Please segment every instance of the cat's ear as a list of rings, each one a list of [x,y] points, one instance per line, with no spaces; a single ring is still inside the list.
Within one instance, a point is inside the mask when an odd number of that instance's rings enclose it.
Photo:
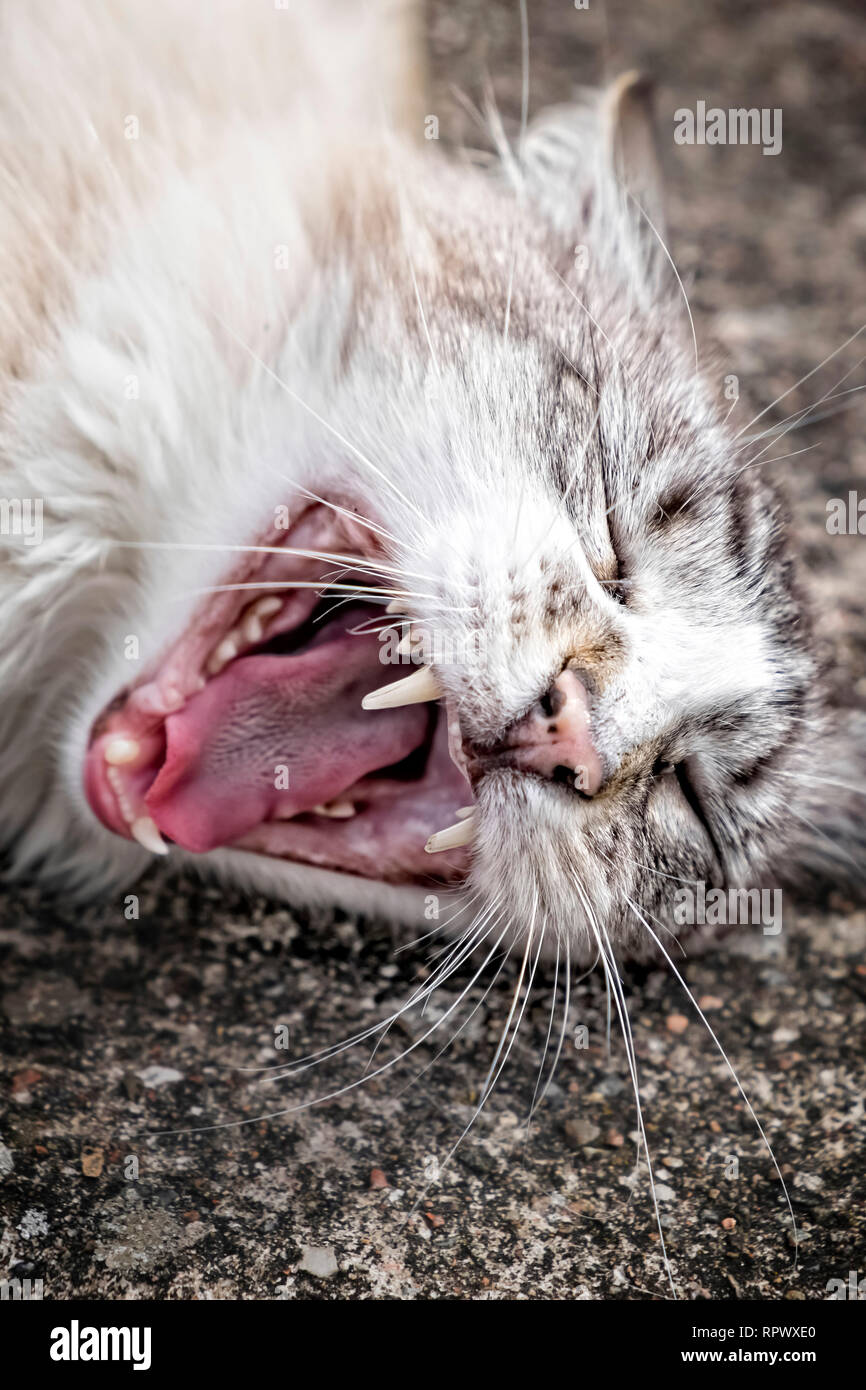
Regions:
[[[588,255],[610,275],[628,278],[637,289],[658,293],[668,261],[664,248],[665,228],[663,185],[652,111],[652,84],[644,74],[628,71],[600,92],[591,92],[573,103],[546,109],[531,124],[523,147],[521,163],[525,189],[564,247],[588,241]]]
[[[602,100],[602,127],[609,167],[633,210],[626,207],[625,212],[637,221],[649,219],[659,235],[664,235],[664,212],[663,181],[653,114],[653,85],[647,76],[635,70],[619,76],[605,91]],[[640,235],[639,225],[635,230]]]

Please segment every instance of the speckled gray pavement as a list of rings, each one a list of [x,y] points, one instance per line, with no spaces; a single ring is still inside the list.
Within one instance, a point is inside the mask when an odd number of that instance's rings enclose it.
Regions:
[[[471,1117],[517,978],[510,965],[452,1047],[435,1063],[439,1035],[422,1040],[437,1012],[395,1026],[369,1070],[420,1040],[403,1064],[358,1085],[370,1054],[350,1052],[291,1082],[263,1083],[247,1070],[333,1043],[387,1015],[426,970],[426,948],[397,951],[404,938],[378,922],[304,911],[154,874],[140,885],[140,920],[125,920],[122,900],[82,907],[44,899],[30,886],[6,894],[2,911],[2,1110],[0,1114],[0,1272],[43,1279],[45,1298],[443,1299],[646,1298],[668,1293],[644,1167],[635,1176],[635,1108],[616,1025],[607,1054],[604,987],[594,976],[575,988],[567,1042],[551,1089],[527,1139],[523,1126],[546,1036],[553,980],[542,980],[496,1091],[450,1163],[443,1162]],[[744,393],[735,417],[741,424],[834,350],[866,319],[863,72],[866,68],[866,17],[859,6],[653,0],[575,10],[568,0],[531,0],[532,108],[567,97],[573,85],[637,64],[656,76],[672,235],[703,345],[718,342]],[[779,1181],[722,1059],[668,972],[630,969],[624,972],[666,1241],[681,1297],[822,1299],[829,1279],[866,1271],[863,1134],[866,914],[834,896],[811,912],[787,902],[779,936],[752,929],[682,968],[750,1095],[788,1183],[801,1242],[795,1266],[791,1222]],[[792,435],[778,452],[817,446],[779,465],[790,480],[801,544],[843,701],[866,704],[866,537],[829,538],[824,527],[825,499],[866,483],[863,411],[855,394],[849,408]],[[434,96],[444,137],[476,139],[451,85],[477,96],[486,65],[508,120],[519,111],[518,3],[435,2],[429,14]],[[774,159],[753,148],[675,147],[673,109],[696,101],[784,108],[783,152]],[[859,360],[856,342],[770,413],[771,420],[816,399]],[[153,1132],[244,1119],[244,1127],[153,1138]],[[342,1087],[339,1098],[293,1114],[272,1114]],[[288,1026],[291,1052],[274,1054],[275,1028]],[[575,1048],[572,1029],[585,1023],[590,1047]],[[441,1014],[456,997],[457,987],[435,997]]]

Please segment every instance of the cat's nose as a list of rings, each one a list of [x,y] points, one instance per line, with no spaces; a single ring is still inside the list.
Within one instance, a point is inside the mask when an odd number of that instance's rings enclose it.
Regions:
[[[604,780],[603,764],[592,737],[590,725],[590,697],[585,685],[573,671],[565,669],[527,714],[509,728],[501,742],[482,760],[535,773],[552,780],[565,781],[591,797],[599,790]]]

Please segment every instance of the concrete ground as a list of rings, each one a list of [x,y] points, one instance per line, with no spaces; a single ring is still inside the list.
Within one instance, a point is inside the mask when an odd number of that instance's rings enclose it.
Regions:
[[[140,919],[126,921],[122,901],[79,908],[44,899],[30,886],[6,893],[0,918],[2,1099],[0,1111],[0,1273],[43,1279],[46,1298],[646,1298],[668,1294],[645,1168],[635,1175],[635,1108],[616,1023],[606,1051],[604,985],[593,976],[577,986],[557,1076],[527,1138],[524,1125],[549,1024],[553,978],[542,980],[495,1093],[451,1161],[444,1161],[470,1120],[517,978],[510,965],[450,1050],[431,1066],[444,1038],[423,1039],[437,1012],[400,1021],[368,1070],[417,1043],[405,1062],[359,1085],[370,1053],[348,1052],[291,1082],[265,1083],[241,1069],[273,1065],[275,1029],[288,1027],[291,1058],[338,1041],[390,1013],[425,972],[427,956],[375,921],[305,911],[152,873],[140,886]],[[662,149],[670,181],[670,228],[702,343],[718,342],[741,385],[740,424],[834,351],[866,318],[866,190],[863,183],[866,17],[856,4],[757,6],[744,0],[591,2],[588,9],[530,0],[532,107],[567,98],[573,86],[638,64],[657,78]],[[791,1194],[800,1250],[778,1178],[722,1058],[668,972],[633,968],[625,974],[664,1231],[680,1297],[823,1299],[828,1280],[866,1269],[863,1155],[866,993],[866,914],[834,895],[816,912],[787,905],[780,936],[750,931],[684,966],[684,976],[726,1049],[771,1142]],[[789,479],[801,544],[842,701],[866,705],[866,539],[826,535],[824,501],[866,484],[863,408],[854,394],[843,410],[793,434],[777,452],[817,446],[779,465]],[[452,87],[477,95],[487,67],[507,121],[520,110],[518,0],[434,0],[428,12],[434,95],[444,137],[476,140]],[[675,147],[672,111],[696,103],[784,109],[783,152],[772,159],[753,148]],[[768,414],[772,420],[817,399],[859,360],[856,342]],[[153,1132],[236,1120],[244,1126],[157,1138]],[[272,1114],[339,1089],[338,1098],[306,1110]],[[466,979],[434,1000],[443,1015]],[[588,1025],[589,1049],[574,1047],[574,1027]],[[861,367],[843,385],[866,381]]]

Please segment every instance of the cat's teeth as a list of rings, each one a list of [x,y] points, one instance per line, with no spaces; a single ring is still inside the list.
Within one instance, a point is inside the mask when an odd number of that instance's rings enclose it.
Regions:
[[[388,604],[385,609],[385,613],[390,615],[393,614],[401,613],[405,606],[405,601],[399,598],[393,598]]]
[[[234,632],[232,632],[219,643],[212,653],[207,663],[207,670],[210,675],[216,675],[227,664],[237,656],[239,650]]]
[[[391,683],[368,694],[362,701],[362,708],[368,710],[398,707],[410,704],[435,700],[441,697],[443,692],[436,676],[430,667],[425,666],[396,682]]]
[[[263,620],[275,615],[283,606],[283,600],[275,596],[265,596],[246,607],[239,624],[226,635],[211,653],[206,663],[207,673],[212,676],[217,674],[231,661],[236,658],[243,648],[260,642],[264,633]]]
[[[261,619],[268,617],[273,615],[281,609],[283,605],[283,600],[275,596],[266,596],[256,601],[247,611],[250,613],[254,613]]]
[[[106,777],[115,795],[123,819],[128,824],[136,818],[130,801],[127,795],[126,783],[123,776],[117,768],[107,763],[105,769]]]
[[[472,805],[464,807],[458,809],[456,813],[459,820],[464,820],[475,813],[476,806]]]
[[[410,655],[418,640],[414,635],[410,628],[398,644],[397,651],[399,655]]]
[[[115,766],[123,765],[136,761],[140,755],[140,744],[134,739],[118,735],[109,739],[103,750],[103,756],[106,763]]]
[[[244,640],[251,644],[261,641],[264,629],[264,620],[276,614],[283,606],[282,600],[276,596],[262,597],[247,607],[243,615],[240,628]]]
[[[146,849],[155,854],[160,855],[168,855],[168,847],[163,840],[154,821],[149,816],[142,816],[133,820],[129,828],[133,838]]]
[[[313,813],[324,817],[339,819],[346,819],[354,817],[356,813],[355,805],[350,801],[337,799],[324,804],[318,804],[311,809]]]
[[[425,848],[426,852],[431,854],[448,850],[462,846],[471,842],[474,837],[476,823],[474,815],[470,815],[455,824],[440,831],[431,836],[426,843]]]
[[[262,639],[264,628],[257,614],[253,612],[248,612],[244,617],[241,626],[241,630],[244,640],[250,644],[258,643]]]

